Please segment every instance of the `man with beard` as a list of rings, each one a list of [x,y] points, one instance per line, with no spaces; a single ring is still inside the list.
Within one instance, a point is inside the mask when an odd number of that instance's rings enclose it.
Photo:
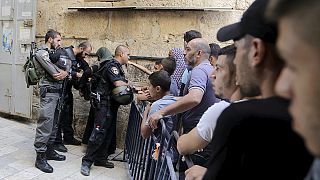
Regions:
[[[287,110],[289,102],[275,95],[274,89],[276,81],[283,67],[283,63],[276,53],[275,46],[275,41],[277,37],[277,28],[272,24],[266,22],[264,15],[268,0],[256,0],[248,9],[244,14],[240,22],[226,26],[220,29],[217,36],[219,41],[223,41],[234,40],[237,50],[235,59],[237,83],[239,84],[241,93],[246,97],[252,97],[261,94],[262,99],[250,100],[233,104],[228,107],[221,115],[218,119],[212,144],[213,151],[204,179],[244,179],[248,180],[259,179],[302,179],[306,174],[312,162],[312,158],[306,150],[302,140],[291,128],[291,118]]]
[[[191,130],[190,132],[179,137],[177,144],[177,148],[180,154],[183,155],[191,154],[206,147],[212,140],[215,127],[217,119],[224,109],[230,105],[230,103],[225,101],[221,101],[208,108],[199,121],[196,127]],[[216,96],[226,99],[230,100],[232,102],[242,99],[242,97],[239,88],[236,84],[236,75],[234,61],[235,53],[236,49],[235,49],[234,45],[229,45],[219,50],[219,54],[218,59],[214,66],[215,68],[212,75],[212,81]],[[192,142],[192,144],[189,143]]]
[[[71,72],[70,70],[71,78],[66,83],[64,88],[64,105],[65,105],[59,118],[60,119],[59,126],[55,142],[55,150],[62,152],[67,152],[67,148],[63,144],[77,145],[77,146],[82,145],[80,141],[74,138],[74,131],[72,126],[73,120],[73,98],[72,87],[78,90],[79,85],[78,81],[82,75],[79,70],[86,71],[89,66],[87,62],[83,59],[90,54],[92,50],[92,45],[88,42],[81,42],[77,47],[69,46],[71,47],[62,48],[58,49],[56,53],[53,56],[53,62],[57,61],[61,56],[67,56],[71,61]],[[62,136],[61,131],[63,131],[63,142],[62,140]]]
[[[35,53],[35,57],[44,70],[44,76],[40,80],[39,84],[40,92],[40,115],[37,124],[34,146],[37,153],[35,167],[46,173],[52,173],[53,169],[47,161],[48,160],[64,161],[66,157],[55,152],[53,145],[55,138],[57,130],[57,126],[58,120],[56,112],[56,108],[61,96],[63,79],[67,78],[70,67],[70,62],[66,59],[57,60],[56,65],[52,62],[51,57],[52,53],[61,46],[61,35],[58,31],[50,30],[45,34],[45,44],[41,46],[37,52]]]
[[[216,102],[215,96],[211,81],[211,76],[213,69],[208,59],[211,51],[208,43],[205,39],[201,38],[196,38],[187,43],[184,53],[187,64],[193,67],[191,74],[190,80],[187,82],[184,94],[178,101],[152,114],[149,121],[152,129],[156,129],[159,120],[166,116],[175,114],[182,113],[182,119],[183,133],[185,134],[191,131],[198,123],[201,117],[206,110]],[[201,152],[197,152],[191,156],[191,157],[195,164],[203,165],[208,159],[210,155],[210,148],[206,148]],[[185,167],[181,167],[181,169],[185,169]]]

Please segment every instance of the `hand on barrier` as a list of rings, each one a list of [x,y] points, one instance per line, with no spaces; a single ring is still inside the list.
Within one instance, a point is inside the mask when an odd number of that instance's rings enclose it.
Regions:
[[[203,179],[204,176],[207,170],[207,168],[197,165],[195,165],[193,166],[187,170],[185,172],[185,176],[186,174],[185,180],[199,180]]]
[[[155,113],[150,116],[148,120],[149,123],[151,128],[153,129],[157,129],[157,125],[160,119],[163,118],[163,114],[162,116],[161,111],[159,111]]]

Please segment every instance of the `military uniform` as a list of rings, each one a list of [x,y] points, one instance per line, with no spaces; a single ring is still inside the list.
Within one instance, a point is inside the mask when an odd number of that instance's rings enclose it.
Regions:
[[[111,142],[109,147],[108,152],[109,155],[113,153],[116,149],[116,127],[117,113],[119,106],[115,101],[111,101],[112,107],[111,105],[112,118],[113,118],[112,122],[113,133]],[[85,71],[82,76],[80,80],[80,89],[82,89],[83,94],[87,94],[85,98],[86,99],[88,99],[88,92],[90,88],[91,87],[87,87],[88,79],[90,77],[99,70],[99,65],[92,65],[92,71],[89,67],[89,71]],[[90,109],[87,124],[85,130],[83,134],[82,141],[83,144],[88,144],[89,139],[94,127],[94,111],[95,111],[93,106],[91,106]],[[103,64],[102,62],[112,60],[113,58],[111,53],[107,48],[103,47],[102,47],[97,50],[96,54],[98,57],[98,61]]]
[[[96,92],[100,97],[100,101],[99,105],[95,109],[95,115],[94,128],[89,139],[87,150],[85,155],[82,160],[82,164],[81,173],[84,167],[89,169],[94,162],[94,165],[107,167],[106,163],[108,164],[107,158],[108,154],[108,148],[110,144],[114,130],[111,126],[116,123],[114,118],[111,117],[116,115],[111,112],[111,106],[113,106],[111,99],[111,92],[115,87],[112,82],[118,81],[122,81],[127,82],[124,75],[124,72],[120,63],[113,59],[111,60],[102,62],[99,70],[97,73],[101,76],[97,80],[96,88]]]
[[[54,61],[56,61],[61,56],[67,56],[70,58],[71,62],[71,72],[70,70],[71,79],[68,80],[66,86],[66,90],[65,107],[64,107],[60,117],[60,121],[56,138],[55,143],[58,144],[62,144],[62,140],[61,129],[63,132],[64,140],[66,144],[80,145],[81,143],[74,138],[74,130],[72,126],[73,120],[73,99],[72,86],[76,89],[78,89],[79,85],[78,84],[78,79],[76,75],[81,69],[85,71],[89,66],[87,62],[83,59],[75,56],[73,50],[73,46],[69,46],[71,47],[62,48],[58,50],[57,51],[54,55]]]
[[[56,109],[58,103],[60,99],[63,85],[63,81],[58,81],[53,78],[53,74],[59,73],[61,69],[67,71],[70,69],[71,62],[66,56],[62,57],[54,64],[51,62],[50,57],[54,52],[44,45],[35,53],[36,58],[37,62],[41,65],[44,70],[45,74],[40,80],[39,84],[40,92],[40,115],[37,124],[34,146],[37,153],[36,167],[45,172],[52,172],[53,170],[51,166],[49,168],[46,161],[47,159],[52,160],[59,160],[57,161],[65,160],[65,156],[58,155],[53,149],[53,143],[54,143],[58,125],[58,120],[57,116],[58,112]],[[43,168],[44,164],[47,168]]]

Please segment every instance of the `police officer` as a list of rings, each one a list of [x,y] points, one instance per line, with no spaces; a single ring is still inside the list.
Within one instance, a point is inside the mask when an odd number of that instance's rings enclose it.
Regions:
[[[93,76],[94,73],[98,71],[99,67],[99,65],[95,64],[96,65],[92,65],[91,68],[90,68],[85,71],[80,79],[80,85],[79,83],[80,89],[80,94],[84,95],[82,96],[91,96],[89,95],[88,95],[88,91],[90,91],[90,87],[86,87],[88,86],[88,79]],[[94,125],[94,106],[91,105],[87,122],[85,130],[83,134],[82,141],[83,144],[88,144],[89,138],[92,132]],[[106,63],[103,61],[109,61],[113,59],[113,57],[110,51],[105,47],[101,47],[97,50],[96,55],[98,58],[99,63],[101,64]],[[114,134],[113,136],[111,146],[109,146],[109,150],[112,146],[114,145],[112,145],[115,138],[115,136]],[[110,153],[110,149],[108,153],[109,155]],[[86,97],[85,97],[85,99],[89,99]],[[114,133],[115,134],[115,130]]]
[[[96,102],[94,128],[89,139],[87,150],[85,155],[82,160],[81,173],[85,176],[89,176],[92,163],[96,166],[100,166],[108,168],[113,168],[114,164],[108,161],[107,157],[108,155],[108,147],[109,147],[114,129],[112,127],[113,120],[111,110],[110,111],[111,102],[112,90],[122,86],[128,86],[126,78],[125,80],[124,72],[122,68],[122,64],[127,64],[129,59],[129,48],[123,45],[116,47],[114,60],[106,61],[102,62],[98,71],[96,74],[98,75],[97,81],[96,92],[94,93],[96,97]]]
[[[65,57],[63,57],[58,61],[54,65],[52,61],[51,63],[50,57],[55,50],[60,47],[61,43],[61,36],[59,32],[53,30],[49,30],[45,36],[45,44],[39,48],[39,49],[35,54],[36,59],[41,66],[44,70],[44,76],[40,80],[39,84],[40,92],[40,115],[37,124],[34,146],[37,154],[35,165],[37,168],[46,173],[53,173],[53,168],[48,164],[47,160],[65,161],[66,157],[55,152],[53,145],[55,137],[57,131],[57,127],[58,121],[56,108],[59,103],[60,98],[63,84],[63,80],[68,76],[68,72],[71,64],[70,60]]]
[[[64,144],[77,145],[81,145],[80,141],[74,138],[74,131],[72,126],[73,120],[73,98],[72,87],[78,90],[79,86],[78,81],[82,75],[80,72],[81,70],[85,71],[89,66],[87,62],[83,59],[90,54],[92,50],[92,45],[88,42],[82,42],[76,47],[71,46],[69,47],[59,49],[54,55],[54,59],[58,59],[62,56],[68,56],[71,60],[72,64],[71,69],[71,79],[67,80],[66,88],[65,105],[61,114],[59,118],[60,119],[59,126],[55,142],[55,150],[62,152],[67,152],[67,148],[63,145],[62,140],[61,130],[63,130],[63,134]]]

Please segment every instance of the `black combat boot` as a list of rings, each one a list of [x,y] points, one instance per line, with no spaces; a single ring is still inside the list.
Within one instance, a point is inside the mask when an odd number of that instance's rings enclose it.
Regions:
[[[53,171],[53,169],[51,165],[49,164],[48,163],[46,158],[46,154],[44,152],[42,153],[38,152],[37,155],[35,165],[35,167],[42,171],[46,173],[52,173]]]
[[[63,155],[58,154],[54,149],[54,145],[52,144],[53,145],[48,145],[46,153],[47,160],[63,161],[66,160],[66,157]]]
[[[54,149],[57,151],[62,152],[66,152],[69,150],[63,145],[65,144],[60,143],[56,143],[54,145]]]
[[[94,164],[95,166],[99,166],[107,168],[114,168],[114,164],[113,163],[108,161],[107,159],[105,162],[101,162],[95,161]]]
[[[64,139],[64,144],[67,145],[71,145],[80,146],[81,145],[81,141],[78,140],[73,137],[70,139]]]

